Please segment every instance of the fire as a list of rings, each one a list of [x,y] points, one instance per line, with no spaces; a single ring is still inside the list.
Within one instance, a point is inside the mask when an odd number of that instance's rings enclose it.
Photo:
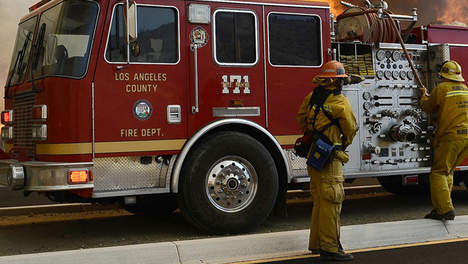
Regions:
[[[462,4],[460,0],[446,0],[446,3],[441,7],[439,7],[439,12],[437,20],[445,24],[465,26],[468,26],[468,17],[465,15],[468,11],[468,6]]]
[[[340,0],[328,0],[331,9],[331,13],[333,13],[335,17],[335,18],[343,12],[345,11],[346,7],[342,5],[341,6]]]
[[[385,1],[389,4],[389,9],[395,13],[410,14],[413,7],[417,8],[420,19],[419,24],[440,23],[453,25],[468,26],[468,16],[465,15],[468,13],[468,5],[463,4],[464,0],[390,0]],[[337,17],[340,14],[346,10],[346,7],[341,4],[339,0],[328,0],[332,13]],[[345,0],[345,1],[358,6],[363,6],[364,1],[356,0]],[[377,0],[371,0],[372,3],[380,2]],[[314,0],[318,2],[323,0]]]

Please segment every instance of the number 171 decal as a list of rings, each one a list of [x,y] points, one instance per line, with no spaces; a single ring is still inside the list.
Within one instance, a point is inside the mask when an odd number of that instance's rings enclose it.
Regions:
[[[236,75],[223,75],[222,78],[222,94],[230,94],[230,89],[232,89],[232,93],[235,94],[239,94],[242,92],[245,94],[249,94],[251,93],[250,89],[249,76],[245,75],[246,76]],[[243,91],[240,90],[243,89]]]

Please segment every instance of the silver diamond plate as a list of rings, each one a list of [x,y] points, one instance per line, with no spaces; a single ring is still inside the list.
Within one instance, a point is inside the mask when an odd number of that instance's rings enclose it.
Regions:
[[[429,46],[429,73],[430,83],[429,90],[432,91],[432,89],[436,88],[437,86],[440,82],[439,73],[440,69],[444,62],[449,61],[450,59],[450,46],[446,44],[441,44],[443,45]]]
[[[308,175],[306,167],[306,159],[295,155],[293,151],[290,149],[285,150],[288,161],[290,168],[291,172],[291,176],[292,178],[299,177],[303,177]]]
[[[151,164],[141,164],[140,157],[110,157],[108,158],[98,158],[94,160],[94,182],[95,186],[94,191],[98,192],[121,191],[130,190],[152,188],[164,188],[167,183],[166,179],[167,169],[167,165],[164,161],[157,164],[153,156]]]

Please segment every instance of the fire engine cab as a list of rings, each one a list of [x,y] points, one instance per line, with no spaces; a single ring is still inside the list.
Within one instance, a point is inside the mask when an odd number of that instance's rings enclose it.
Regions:
[[[468,70],[468,28],[441,26],[412,27],[417,20],[416,10],[410,15],[391,15],[381,6],[367,6],[373,13],[357,14],[365,9],[352,6],[335,20],[326,1],[276,0],[42,0],[20,21],[5,91],[5,109],[2,113],[2,147],[9,159],[0,160],[0,184],[16,191],[43,193],[55,201],[122,201],[128,210],[136,213],[172,211],[178,206],[188,221],[198,227],[213,233],[244,232],[263,222],[275,207],[283,202],[287,187],[309,183],[304,159],[296,156],[292,147],[301,133],[294,117],[302,100],[312,89],[312,80],[324,63],[334,58],[342,62],[348,72],[365,76],[365,82],[347,86],[343,91],[351,101],[360,129],[349,151],[352,160],[344,168],[345,178],[378,177],[384,187],[396,192],[406,183],[422,181],[430,170],[431,154],[430,138],[433,128],[429,117],[419,110],[416,78],[419,74],[428,88],[436,84],[437,67],[447,59],[456,59]],[[400,32],[406,41],[405,48],[396,41]],[[398,22],[398,30],[391,27],[390,16]]]

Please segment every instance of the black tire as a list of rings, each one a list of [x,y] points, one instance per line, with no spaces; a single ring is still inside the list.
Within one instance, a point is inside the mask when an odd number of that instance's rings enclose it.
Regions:
[[[400,194],[404,192],[405,188],[405,186],[403,186],[403,179],[401,175],[396,175],[398,176],[387,176],[377,177],[377,178],[379,182],[385,190],[391,193],[398,194]]]
[[[150,195],[146,196],[137,196],[137,203],[130,205],[124,205],[124,209],[136,215],[155,216],[166,216],[171,214],[178,208],[177,201],[176,197],[172,195]]]
[[[464,172],[462,172],[463,181],[467,190],[468,190],[468,172],[467,174],[464,170]]]
[[[201,141],[189,155],[182,169],[182,176],[179,186],[179,207],[187,220],[197,227],[210,233],[218,234],[246,232],[253,229],[266,220],[274,207],[278,191],[278,175],[273,158],[262,144],[247,134],[236,132],[220,132]]]

